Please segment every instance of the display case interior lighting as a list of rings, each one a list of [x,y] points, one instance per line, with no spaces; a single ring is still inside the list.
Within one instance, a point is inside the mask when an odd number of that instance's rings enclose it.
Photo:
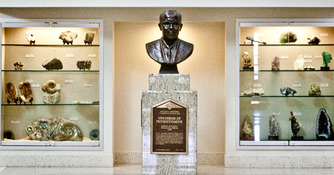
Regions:
[[[255,117],[254,120],[254,141],[260,141],[260,118],[259,117]]]

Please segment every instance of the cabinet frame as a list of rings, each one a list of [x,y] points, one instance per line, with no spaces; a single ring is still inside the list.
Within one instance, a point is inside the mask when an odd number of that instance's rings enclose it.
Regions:
[[[94,28],[98,28],[99,32],[99,69],[98,73],[99,79],[99,123],[99,141],[95,143],[89,142],[80,142],[72,141],[68,142],[56,141],[7,141],[1,140],[0,145],[0,150],[61,150],[59,151],[68,150],[100,150],[100,151],[104,150],[104,85],[104,66],[103,59],[104,61],[103,53],[103,20],[101,19],[0,19],[0,34],[3,32],[2,29],[4,27],[79,27]],[[0,129],[3,133],[2,122],[2,116],[0,119],[1,122]],[[2,35],[0,37],[1,46],[2,44]],[[0,96],[1,100],[3,98],[1,92]],[[0,49],[0,53],[2,56],[2,49]],[[2,69],[2,60],[0,63]],[[0,82],[2,84],[2,79],[1,77]],[[38,47],[37,45],[32,47]],[[2,92],[5,89],[1,89]]]
[[[237,150],[301,150],[299,151],[308,150],[334,150],[334,140],[324,141],[299,141],[289,140],[267,141],[248,141],[240,140],[240,122],[240,64],[240,27],[271,27],[288,26],[295,27],[299,26],[312,27],[334,27],[334,18],[308,19],[302,19],[236,19],[236,31],[235,35],[236,41],[235,45],[236,49],[235,69],[236,69],[235,75],[236,85],[236,92],[235,96],[237,97],[235,102],[236,108],[236,115],[235,120],[236,124],[235,131],[235,146]]]

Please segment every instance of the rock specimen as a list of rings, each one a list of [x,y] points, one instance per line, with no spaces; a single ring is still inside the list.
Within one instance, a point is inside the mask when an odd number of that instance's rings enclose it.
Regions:
[[[56,70],[63,69],[63,67],[62,63],[59,59],[55,58],[54,57],[51,61],[49,60],[48,60],[44,63],[41,65],[47,70]]]
[[[280,43],[284,44],[287,43],[293,43],[297,41],[297,35],[291,31],[286,31],[288,32],[283,32],[280,37]]]
[[[77,61],[77,66],[80,70],[84,69],[82,70],[90,70],[92,62],[89,60],[85,60],[87,61]]]
[[[61,87],[60,89],[60,84],[57,84],[54,80],[50,80],[41,87],[41,88],[44,93],[43,96],[43,100],[44,104],[58,104],[60,100],[60,93]]]
[[[14,101],[17,105],[18,99],[15,86],[12,83],[8,82],[10,83],[6,83],[5,91],[6,93],[7,102],[9,105],[11,101]]]
[[[321,40],[319,38],[315,37],[314,36],[311,40],[311,38],[307,38],[307,41],[309,45],[318,45],[319,44]]]
[[[243,131],[243,135],[241,139],[244,140],[254,140],[254,136],[253,132],[254,134],[253,126],[252,122],[249,116],[247,115],[246,115],[243,121],[243,125],[241,126],[243,126],[242,131]]]
[[[21,82],[19,85],[19,101],[21,105],[22,102],[26,103],[30,102],[28,103],[32,104],[33,98],[32,88],[29,82],[25,81],[26,82]]]
[[[284,88],[280,88],[280,91],[282,95],[288,96],[290,94],[293,96],[295,96],[293,95],[297,93],[297,91],[289,87],[282,87]]]
[[[332,124],[331,120],[326,111],[324,108],[321,108],[318,113],[317,117],[316,130],[316,136],[317,140],[333,140],[334,138],[333,133]]]
[[[312,84],[308,93],[309,93],[309,96],[321,96],[321,91],[319,86],[315,84]]]
[[[271,64],[272,68],[272,70],[279,70],[280,68],[280,61],[278,57],[276,55],[275,57]]]
[[[30,45],[35,45],[35,40],[36,42],[35,38],[36,40],[35,32],[31,30],[30,30],[26,32],[26,38]]]
[[[297,138],[298,137],[297,134],[300,130],[301,125],[297,120],[292,111],[290,113],[291,115],[289,119],[290,122],[291,120],[291,129],[293,134],[293,138]]]
[[[92,45],[92,41],[93,43],[95,33],[93,32],[88,32],[85,34],[85,38],[84,41],[85,45],[88,44],[88,45]]]
[[[82,141],[83,139],[83,134],[79,126],[74,123],[74,122],[67,120],[63,118],[43,118],[35,121],[28,125],[25,130],[30,139],[32,140],[49,141],[49,140],[56,141]]]
[[[248,96],[259,96],[264,95],[264,90],[261,88],[250,88],[241,93],[241,95]]]
[[[62,40],[64,45],[66,44],[69,45],[69,44],[73,45],[73,40],[77,38],[78,34],[74,32],[70,31],[65,31],[61,33],[59,37],[59,39],[61,39]]]
[[[21,62],[18,62],[14,63],[14,69],[17,70],[22,70],[23,68],[23,64]]]
[[[304,61],[304,57],[301,55],[299,55],[294,63],[294,69],[297,70],[303,70]]]
[[[99,130],[98,129],[94,129],[90,132],[89,136],[91,140],[99,140]]]
[[[268,139],[271,140],[278,140],[278,123],[275,117],[275,115],[271,115],[273,116],[270,116],[269,121],[269,135]]]
[[[252,60],[249,53],[248,52],[244,52],[243,56],[242,54],[243,69],[244,70],[251,70],[254,68],[250,65],[252,65]]]
[[[329,63],[331,62],[332,58],[331,54],[327,52],[322,52],[323,62],[321,69],[322,70],[330,70],[328,66]]]

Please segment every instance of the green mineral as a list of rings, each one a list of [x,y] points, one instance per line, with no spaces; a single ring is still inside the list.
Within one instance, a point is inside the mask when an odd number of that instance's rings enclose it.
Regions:
[[[322,52],[323,62],[322,66],[324,67],[328,67],[328,64],[331,62],[332,58],[331,54],[328,52]]]

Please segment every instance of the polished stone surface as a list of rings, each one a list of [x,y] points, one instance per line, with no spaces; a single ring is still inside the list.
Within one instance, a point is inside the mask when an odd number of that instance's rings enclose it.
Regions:
[[[149,90],[142,93],[142,167],[142,174],[163,174],[167,175],[182,174],[196,174],[197,166],[197,116],[197,91],[189,91],[190,87],[190,80],[189,75],[175,74],[172,75],[168,74],[161,74],[153,75],[151,74],[149,78]],[[151,154],[150,151],[150,128],[151,124],[150,120],[151,114],[151,107],[168,99],[172,99],[189,107],[188,132],[188,155],[173,155]]]
[[[141,164],[126,164],[124,165],[115,165],[115,167],[95,168],[66,167],[46,167],[42,168],[38,167],[0,167],[0,174],[3,175],[137,175],[141,174]],[[197,175],[330,175],[334,174],[334,169],[332,168],[283,168],[278,169],[268,168],[226,168],[223,166],[203,165],[199,165]]]

